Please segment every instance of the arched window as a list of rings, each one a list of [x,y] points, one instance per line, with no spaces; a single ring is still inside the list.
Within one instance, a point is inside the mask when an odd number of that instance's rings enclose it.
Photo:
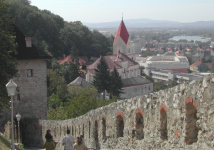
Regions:
[[[102,123],[102,135],[103,139],[106,139],[106,120],[103,116]]]
[[[144,127],[144,123],[143,114],[141,110],[139,109],[137,109],[136,112],[136,137],[139,141],[140,140],[144,138],[144,132],[143,131]]]
[[[160,132],[160,138],[164,140],[167,139],[168,135],[167,137],[167,109],[165,105],[163,103],[160,107],[160,124],[161,122],[160,126],[160,130],[161,134]]]
[[[61,124],[60,126],[60,136],[61,134]]]
[[[98,122],[99,121],[95,120],[95,128],[94,132],[95,130],[94,137],[95,141],[98,141]]]
[[[75,127],[75,137],[77,137],[76,134],[76,124]]]
[[[124,119],[124,117],[121,112],[118,112],[117,115],[116,125],[117,129],[117,137],[123,137],[124,123],[123,117]]]
[[[94,136],[96,147],[96,149],[100,149],[99,141],[98,136],[98,121],[99,120],[95,119],[95,125]]]
[[[80,123],[79,125],[79,136],[80,134]]]
[[[197,139],[198,134],[198,130],[196,126],[196,123],[198,119],[196,115],[197,113],[197,106],[194,100],[190,97],[189,97],[185,99],[186,111],[186,123],[185,127],[186,131],[185,140],[186,144],[191,144],[195,142],[197,142],[198,138]]]

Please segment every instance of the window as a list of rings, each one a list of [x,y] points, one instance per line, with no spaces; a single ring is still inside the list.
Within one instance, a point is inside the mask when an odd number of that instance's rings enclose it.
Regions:
[[[17,94],[17,101],[20,101],[20,94]]]
[[[117,130],[117,137],[123,137],[123,133],[124,125],[123,117],[121,116],[117,116],[117,122],[116,120]]]
[[[27,72],[27,77],[33,77],[33,70],[32,69],[28,69]]]

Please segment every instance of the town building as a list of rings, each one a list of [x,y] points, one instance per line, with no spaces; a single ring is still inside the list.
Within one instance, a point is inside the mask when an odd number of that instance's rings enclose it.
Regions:
[[[133,55],[133,56],[130,55],[131,51],[131,43],[129,39],[129,35],[124,23],[122,19],[114,40],[113,45],[113,54],[114,55],[104,56],[103,57],[111,73],[115,67],[121,77],[123,84],[124,94],[121,94],[121,98],[129,98],[134,96],[138,96],[148,94],[153,92],[153,83],[146,79],[140,76],[140,71],[139,66],[140,66],[137,62],[132,59],[133,57],[135,58],[137,56]],[[99,58],[92,64],[87,66],[87,70],[86,79],[87,82],[92,83],[94,74],[98,64],[100,63],[100,58]],[[145,88],[150,90],[145,90],[142,92],[137,91],[141,88]]]
[[[47,119],[47,78],[46,71],[47,69],[46,60],[52,58],[44,52],[36,48],[31,42],[30,38],[26,38],[24,34],[14,25],[14,29],[16,37],[15,41],[18,45],[17,49],[18,55],[13,55],[17,60],[17,68],[18,72],[17,76],[12,79],[17,85],[17,92],[14,98],[14,111],[13,116],[15,120],[15,114],[21,114],[23,120],[26,118],[43,119],[43,120]],[[0,115],[4,116],[0,119],[0,131],[4,131],[4,125],[11,119],[10,113],[7,109],[3,109],[2,114]]]
[[[105,61],[108,66],[108,68],[110,71],[111,72],[116,68],[118,72],[122,79],[130,78],[139,76],[140,74],[139,64],[132,59],[128,57],[128,56],[124,54],[119,51],[117,55],[115,55],[103,56]],[[95,72],[95,69],[97,69],[97,65],[100,63],[100,59],[102,58],[98,58],[93,64],[87,66],[86,82],[87,81],[91,83],[92,83],[93,80],[93,76]]]
[[[196,52],[193,56],[192,54],[192,63],[194,63],[198,61],[202,62],[202,60],[204,57],[204,53],[202,52],[198,52],[200,51]]]
[[[80,69],[85,70],[86,68],[86,64],[87,66],[89,62],[87,57],[85,56],[79,56],[78,59],[79,59]],[[58,60],[59,64],[66,64],[64,63],[70,64],[68,63],[72,62],[71,55],[67,55],[69,56],[63,58],[63,59]]]
[[[207,72],[209,70],[208,66],[210,66],[210,63],[208,63],[206,64],[199,61],[195,62],[194,64],[190,65],[190,70],[196,72],[194,71],[201,72]]]
[[[151,69],[149,70],[154,69],[152,70],[157,69],[187,69],[189,68],[189,64],[188,59],[184,56],[179,56],[173,52],[168,52],[161,56],[147,56],[145,60],[144,58],[144,61],[140,63],[140,66],[144,66],[146,70]]]
[[[155,82],[162,81],[176,81],[178,84],[180,79],[181,79],[185,81],[189,81],[196,80],[202,77],[202,76],[194,74],[187,73],[177,72],[179,71],[164,70],[158,69],[160,70],[156,69],[158,70],[148,70],[150,71],[146,72],[146,75],[151,76],[154,80]]]
[[[70,83],[69,82],[68,87],[75,86],[79,87],[81,90],[83,88],[92,87],[92,85],[81,77],[78,77]]]

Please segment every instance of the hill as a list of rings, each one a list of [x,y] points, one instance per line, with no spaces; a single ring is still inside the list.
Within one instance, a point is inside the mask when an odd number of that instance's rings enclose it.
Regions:
[[[155,20],[144,18],[140,18],[142,19],[134,19],[124,20],[125,23],[127,28],[145,28],[152,27],[156,28],[161,27],[197,27],[201,28],[206,27],[214,27],[214,21],[202,21],[187,23],[182,23],[173,21],[163,20]],[[90,28],[117,28],[120,23],[120,21],[115,21],[111,22],[95,23],[82,23],[85,25]]]

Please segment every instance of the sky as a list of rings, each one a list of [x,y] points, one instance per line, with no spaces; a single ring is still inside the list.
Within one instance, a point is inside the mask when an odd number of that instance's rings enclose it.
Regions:
[[[80,21],[86,23],[92,23],[109,22],[114,21],[121,20],[122,12],[124,20],[133,19],[146,18],[156,20],[165,20],[183,22],[181,23],[200,21],[209,21],[214,20],[213,10],[214,6],[214,0],[31,0],[31,5],[37,6],[40,9],[45,9],[51,11],[51,12],[60,16],[66,21]]]

